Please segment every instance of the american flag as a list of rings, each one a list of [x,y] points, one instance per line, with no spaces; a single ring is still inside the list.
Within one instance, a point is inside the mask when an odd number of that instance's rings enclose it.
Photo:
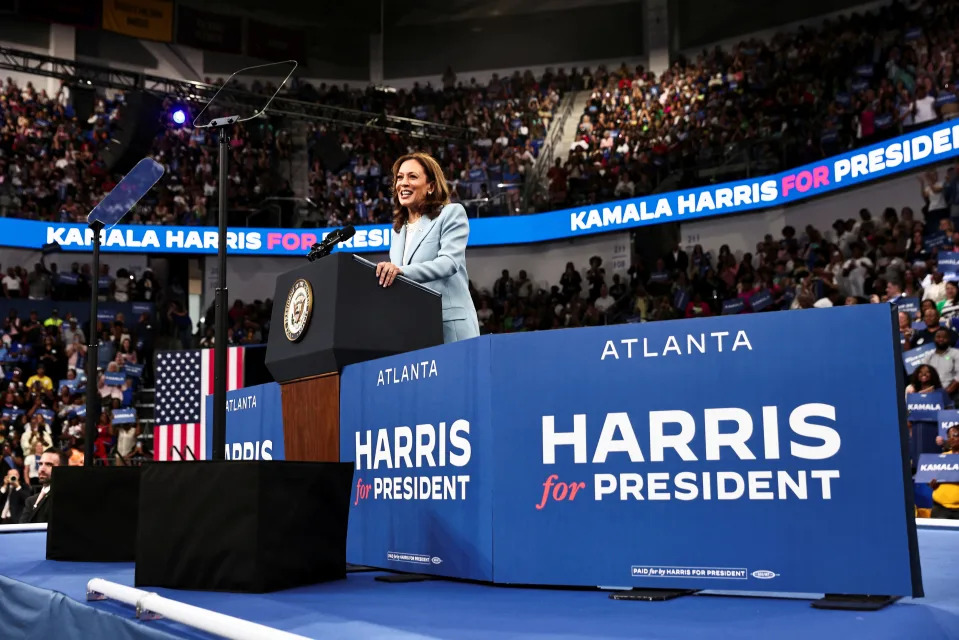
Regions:
[[[214,349],[209,349],[158,352],[156,359],[154,460],[165,461],[206,458],[206,407],[205,396],[214,393]],[[244,347],[230,347],[227,356],[227,391],[244,387]]]

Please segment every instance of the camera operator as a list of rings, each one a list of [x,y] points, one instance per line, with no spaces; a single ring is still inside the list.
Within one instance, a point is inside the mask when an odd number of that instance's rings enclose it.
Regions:
[[[9,469],[4,476],[2,487],[0,487],[0,501],[4,505],[0,509],[0,524],[14,524],[19,522],[23,509],[25,501],[30,491],[24,489],[20,482],[19,470],[13,469]]]

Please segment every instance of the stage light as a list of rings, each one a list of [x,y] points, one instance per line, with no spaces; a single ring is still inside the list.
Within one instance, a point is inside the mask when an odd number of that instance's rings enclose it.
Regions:
[[[182,125],[186,120],[186,115],[183,109],[178,109],[172,113],[172,118],[175,124]]]

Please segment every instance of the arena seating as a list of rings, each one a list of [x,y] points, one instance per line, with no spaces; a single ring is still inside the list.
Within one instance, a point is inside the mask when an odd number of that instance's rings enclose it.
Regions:
[[[906,6],[899,3],[825,22],[822,26],[780,33],[768,40],[748,39],[729,49],[714,48],[689,59],[680,59],[658,78],[641,67],[582,71],[592,93],[579,125],[579,135],[564,166],[554,168],[550,177],[550,208],[649,194],[670,175],[681,177],[673,186],[697,186],[705,181],[771,173],[880,140],[957,112],[954,84],[955,29],[956,4],[919,2]]]
[[[951,3],[918,2],[907,7],[899,3],[777,35],[767,40],[748,39],[729,49],[715,48],[676,62],[659,77],[640,67],[548,71],[538,79],[529,71],[491,79],[486,85],[458,78],[449,69],[441,87],[415,85],[411,90],[356,89],[299,82],[289,90],[325,104],[378,114],[402,116],[474,129],[472,141],[414,139],[382,130],[314,123],[308,130],[309,193],[295,193],[276,164],[291,157],[291,136],[266,122],[242,128],[234,141],[229,208],[253,213],[266,196],[311,198],[319,211],[314,223],[331,226],[356,222],[382,222],[388,220],[388,177],[391,161],[414,146],[438,155],[456,194],[474,215],[501,215],[649,194],[672,178],[671,186],[693,186],[707,180],[772,172],[875,141],[959,111],[952,87],[954,72],[954,30],[941,26],[955,23],[959,10]],[[89,123],[75,123],[69,101],[7,81],[0,93],[0,117],[14,134],[0,139],[0,214],[65,222],[80,219],[117,178],[105,172],[96,157],[117,114],[116,100],[100,100]],[[142,204],[130,222],[152,224],[213,224],[216,144],[207,134],[169,125],[156,141],[154,152],[170,173],[155,196]],[[569,158],[549,170],[549,197],[522,202],[522,185],[544,139],[562,92],[583,89],[591,93]],[[878,50],[871,34],[885,34]],[[257,85],[249,89],[269,93],[274,87]]]

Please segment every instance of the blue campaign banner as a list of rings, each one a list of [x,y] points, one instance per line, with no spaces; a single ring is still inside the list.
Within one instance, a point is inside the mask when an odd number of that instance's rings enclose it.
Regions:
[[[138,318],[141,314],[146,313],[152,315],[154,310],[154,306],[152,303],[138,302],[133,302],[132,305],[132,312],[134,316]]]
[[[105,372],[104,375],[104,382],[106,385],[117,386],[122,386],[126,379],[126,374],[122,372]]]
[[[906,402],[908,418],[911,421],[916,421],[938,423],[938,413],[942,410],[951,407],[951,403],[944,390],[940,390],[928,393],[918,393],[906,394]]]
[[[927,483],[934,479],[941,483],[959,483],[959,455],[953,454],[937,454],[925,453],[920,455],[914,480],[917,483]]]
[[[688,291],[685,289],[678,289],[674,295],[673,306],[681,312],[685,311],[690,299]]]
[[[950,239],[944,231],[936,231],[933,233],[923,237],[923,246],[926,251],[931,251],[940,247],[949,245]]]
[[[46,408],[40,408],[35,411],[35,415],[41,416],[46,423],[52,423],[55,417],[55,413],[51,410]]]
[[[3,418],[14,419],[24,414],[24,411],[20,409],[4,408],[0,414]]]
[[[227,392],[226,460],[284,460],[284,440],[280,386],[276,383],[267,383]],[[213,436],[212,438],[213,394],[205,397],[206,409],[205,459],[212,459]]]
[[[946,439],[948,429],[953,426],[959,425],[959,411],[955,410],[940,410],[937,415],[937,420],[939,427],[939,435]]]
[[[763,290],[750,297],[750,306],[754,312],[759,312],[770,306],[773,302],[772,294],[767,290]]]
[[[144,370],[144,365],[140,364],[127,363],[124,368],[124,372],[127,377],[135,378],[138,379],[142,377]]]
[[[745,308],[745,302],[739,298],[738,298],[723,301],[722,315],[731,315],[740,314]]]
[[[944,281],[956,280],[959,279],[959,252],[940,252],[937,257],[938,270],[943,274]]]
[[[112,323],[115,319],[115,314],[112,310],[98,309],[97,314],[97,318],[99,322],[108,323]]]
[[[355,463],[347,548],[348,563],[443,576],[485,580],[493,580],[492,511],[492,474],[499,463],[489,455],[491,450],[489,338],[483,337],[345,367],[341,376],[340,460]]]
[[[959,155],[959,124],[945,122],[780,173],[699,188],[664,193],[600,204],[586,209],[579,207],[538,214],[472,219],[469,247],[522,244],[580,237],[603,232],[632,229],[643,226],[772,208],[944,161]],[[104,252],[216,254],[219,235],[214,227],[119,225],[100,233]],[[231,228],[226,236],[230,254],[301,256],[333,230],[258,228]],[[89,251],[92,246],[92,231],[85,225],[1,218],[0,223],[0,245],[36,249],[55,241],[66,251]],[[387,253],[390,241],[389,225],[360,225],[354,237],[336,248],[357,253]]]
[[[341,378],[341,459],[355,464],[347,559],[351,563],[446,576],[519,584],[693,588],[806,593],[873,593],[922,595],[905,430],[899,427],[905,411],[894,309],[878,304],[822,310],[487,336],[346,367]],[[857,341],[821,341],[821,335],[840,335],[856,326]],[[851,391],[837,382],[854,378],[866,392]],[[662,380],[685,380],[682,386],[663,385]],[[861,455],[864,441],[870,442],[870,456]],[[708,523],[708,544],[703,544],[703,523]],[[824,375],[820,362],[834,363]]]
[[[823,310],[713,318],[496,336],[491,345],[491,428],[493,432],[495,582],[530,584],[625,585],[646,588],[706,588],[750,591],[921,594],[912,498],[905,457],[906,441],[900,422],[903,405],[893,310],[878,304]],[[855,326],[856,340],[822,341],[822,335],[846,335]],[[837,382],[856,378],[856,392]],[[862,442],[869,442],[869,456],[862,455]],[[662,384],[664,380],[683,380],[683,385]],[[831,362],[827,375],[820,365]]]
[[[73,379],[63,379],[59,381],[57,389],[62,389],[60,388],[66,387],[71,391],[75,390],[80,381],[75,378]]]
[[[928,355],[935,351],[935,345],[931,343],[903,352],[902,356],[904,368],[907,375],[911,376],[918,367],[923,364]]]
[[[911,318],[915,318],[919,314],[920,301],[918,297],[904,297],[897,300],[895,304],[899,312],[907,313]]]
[[[132,408],[128,408],[124,409],[117,409],[112,412],[112,424],[135,424],[137,421],[136,411]]]
[[[81,418],[86,416],[86,405],[81,405],[72,410],[72,411],[76,417],[81,417]]]

